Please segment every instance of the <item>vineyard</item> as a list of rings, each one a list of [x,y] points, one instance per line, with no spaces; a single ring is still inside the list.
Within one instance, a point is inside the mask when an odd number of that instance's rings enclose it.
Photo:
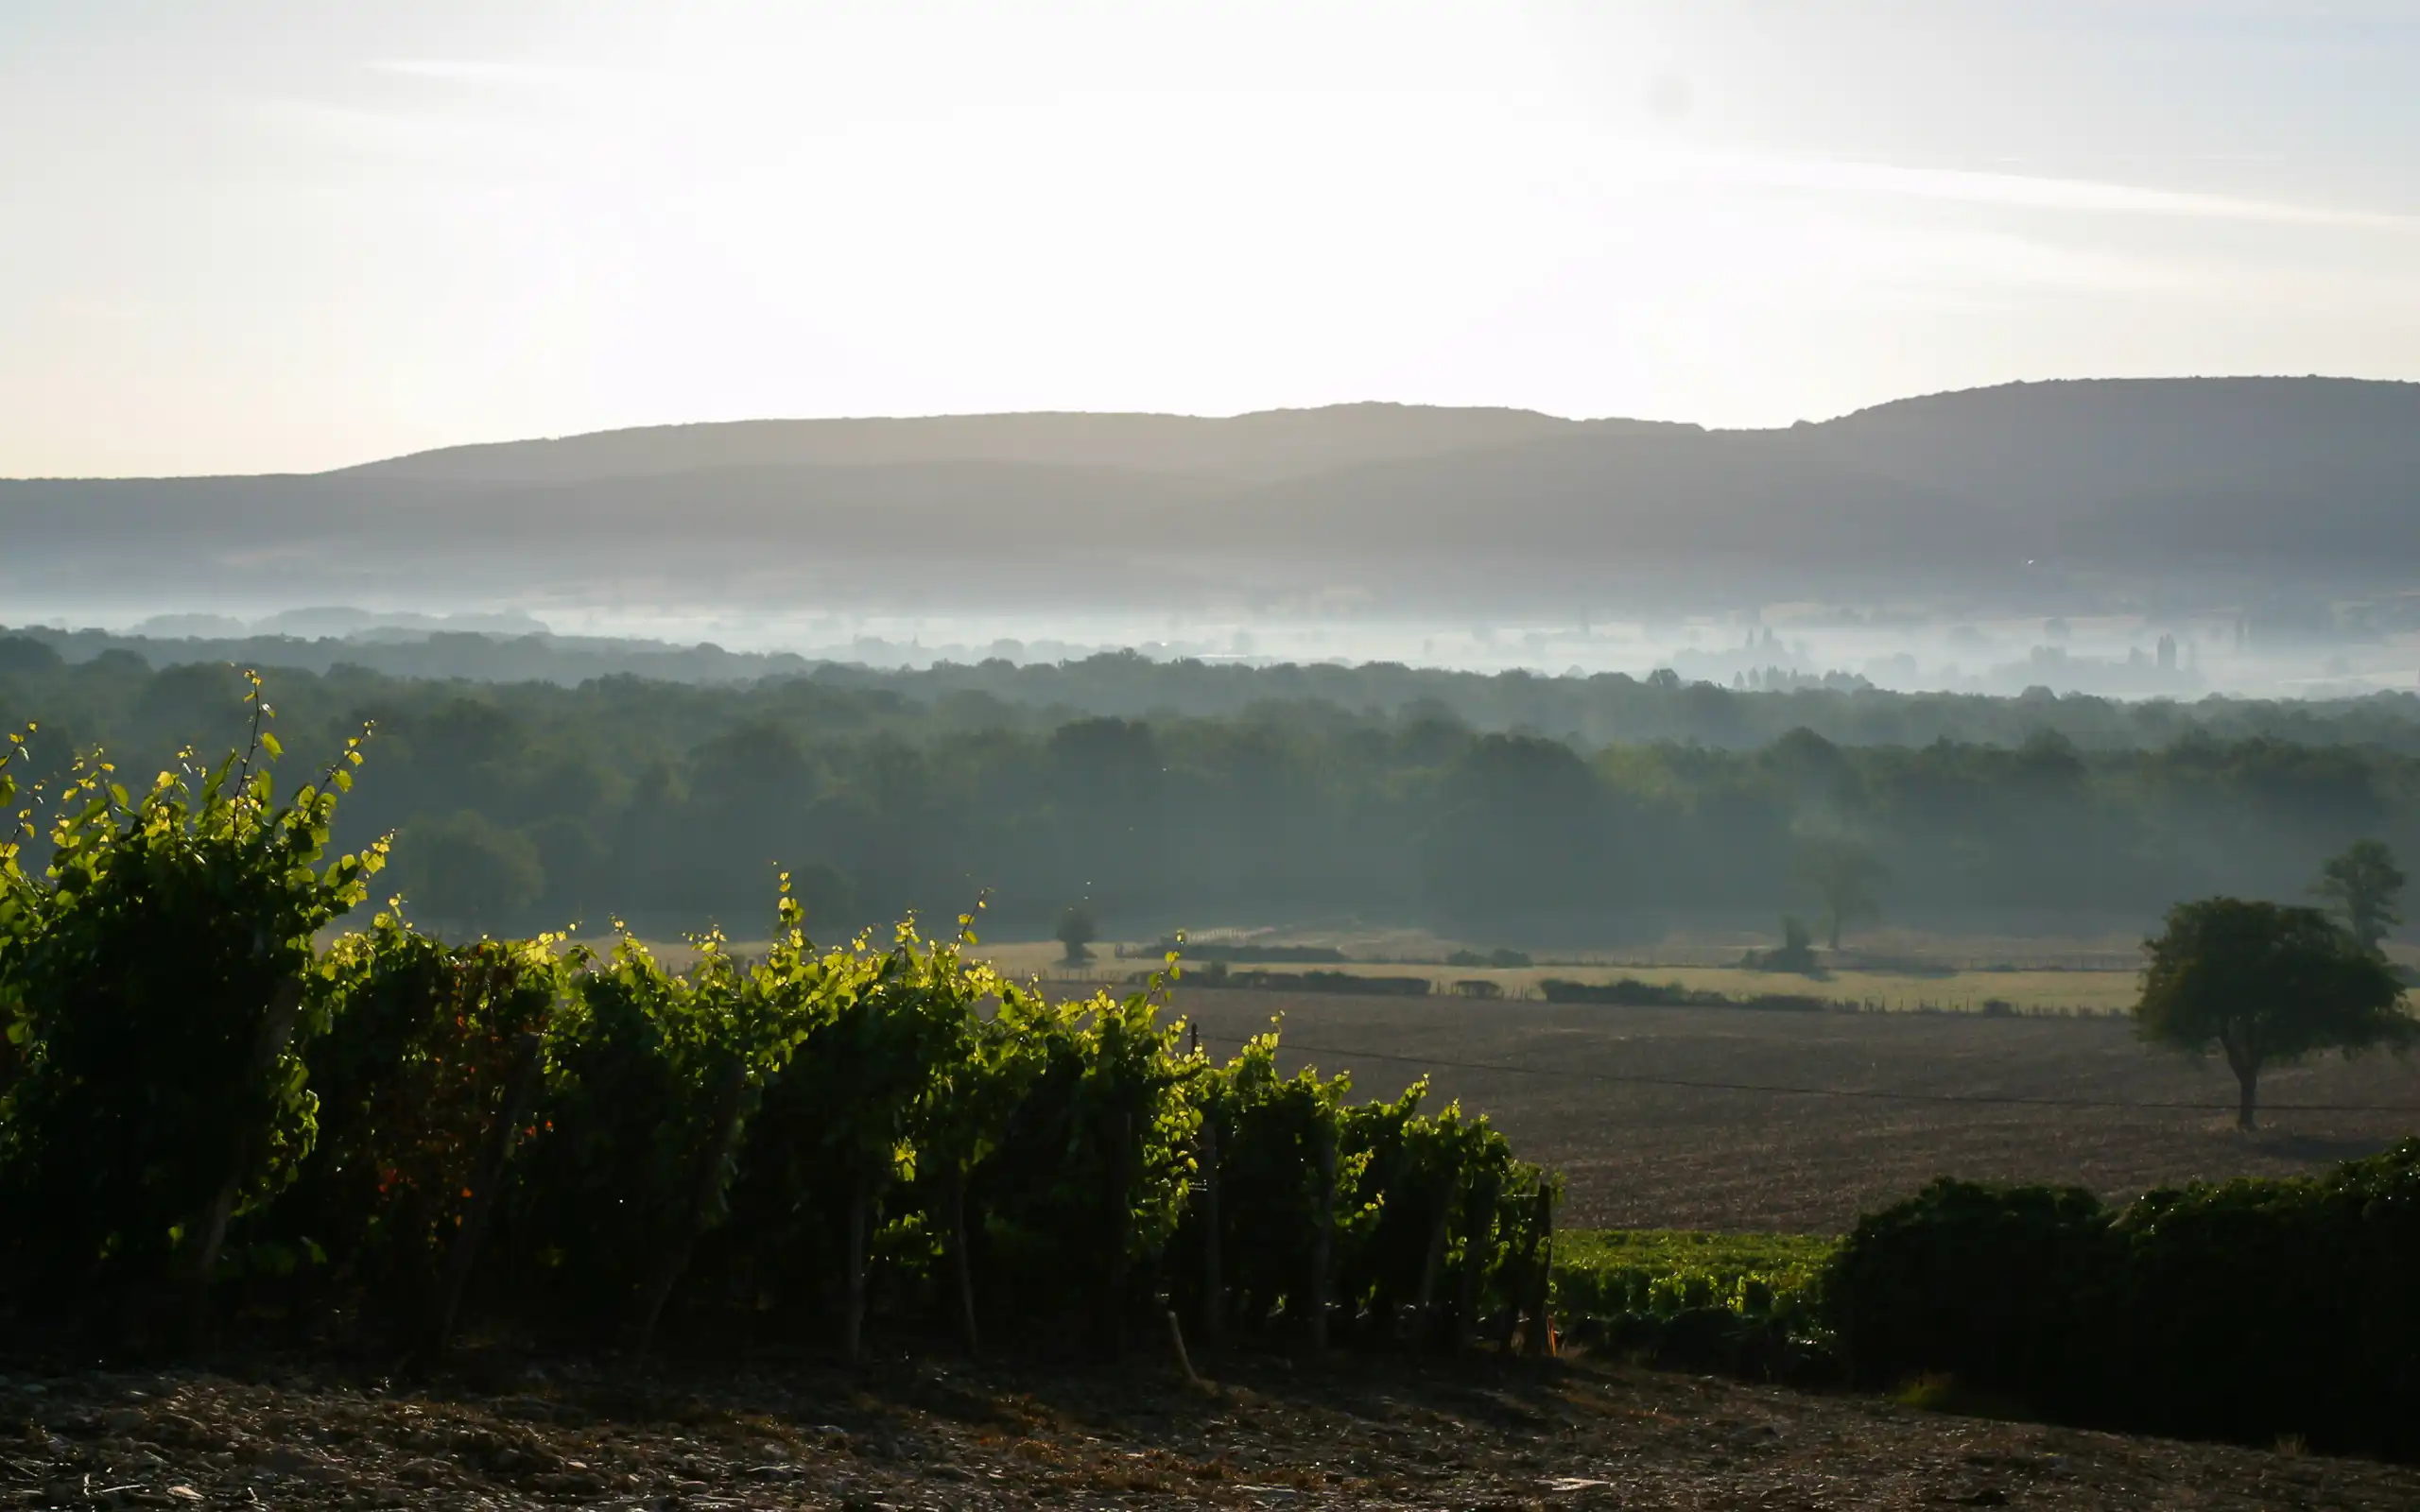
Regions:
[[[1176,960],[1126,996],[1054,997],[979,960],[972,914],[941,938],[915,924],[819,946],[786,876],[775,883],[769,940],[744,953],[712,931],[691,938],[677,971],[627,930],[601,947],[551,936],[448,944],[389,904],[349,934],[330,928],[370,899],[386,845],[330,854],[331,823],[363,757],[360,739],[282,799],[273,779],[282,752],[255,681],[246,747],[214,767],[185,758],[136,794],[96,755],[30,802],[0,863],[0,1349],[160,1358],[245,1344],[435,1366],[466,1343],[646,1364],[666,1354],[867,1362],[873,1349],[1032,1359],[1154,1353],[1236,1362],[1269,1350],[1454,1358],[1474,1370],[1564,1350],[1790,1385],[1893,1390],[1935,1380],[2068,1421],[2410,1456],[2420,1319],[2407,1281],[2420,1252],[2420,1140],[2309,1177],[2165,1188],[2114,1206],[2079,1188],[1940,1183],[1860,1218],[1847,1238],[1593,1229],[1556,1233],[1564,1183],[1417,1075],[1374,1101],[1299,1060],[1320,1045],[1174,1016]],[[1584,1014],[1703,1012],[1662,1004],[1447,1005],[1421,997],[1354,1000],[1409,1064],[1440,1013],[1537,1014],[1560,1065],[1437,1059],[1477,1075],[1563,1074],[1561,1098],[1599,1086],[1760,1098],[1795,1090],[1570,1065]],[[1961,1015],[1990,1032],[2077,1043],[2078,1025]],[[1904,1036],[1944,1029],[1919,1015],[1849,1015]],[[1734,1014],[1814,1032],[1834,1014]],[[15,742],[0,766],[0,803],[16,799]],[[1605,1102],[1583,1100],[1599,1147]],[[1741,1023],[1720,1026],[1736,1062]]]
[[[48,822],[0,851],[0,979],[9,1028],[0,1084],[0,1246],[10,1332],[149,1349],[207,1341],[232,1325],[438,1351],[465,1331],[647,1352],[669,1326],[860,1355],[870,1330],[953,1333],[962,1349],[1085,1338],[1112,1351],[1132,1332],[1432,1347],[1544,1347],[1557,1181],[1458,1107],[1430,1109],[1418,1084],[1388,1102],[1353,1103],[1348,1076],[1278,1073],[1273,1035],[1219,1060],[1188,1042],[1159,982],[1132,994],[1056,1002],[971,958],[973,918],[939,940],[905,920],[890,937],[817,946],[784,877],[769,945],[744,956],[710,933],[675,972],[629,934],[598,952],[553,936],[447,945],[389,907],[322,949],[314,937],[368,897],[385,845],[326,856],[334,811],[363,755],[355,740],[325,772],[281,801],[270,776],[280,752],[255,681],[249,748],[206,771],[187,762],[135,795],[97,758],[41,802]]]

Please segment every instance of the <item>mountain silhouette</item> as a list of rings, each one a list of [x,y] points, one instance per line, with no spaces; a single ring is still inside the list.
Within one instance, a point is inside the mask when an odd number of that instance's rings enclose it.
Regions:
[[[1789,429],[1732,431],[1630,421],[1572,421],[1523,410],[1365,404],[1208,419],[1148,414],[1039,414],[756,421],[658,427],[438,450],[307,476],[0,481],[0,590],[215,596],[482,598],[634,594],[659,602],[933,605],[1180,603],[1220,597],[1274,610],[1309,603],[1461,611],[1531,606],[1733,606],[1776,595],[1947,601],[2078,589],[2187,599],[2290,583],[2322,592],[2400,584],[2420,569],[2420,385],[2307,377],[2026,383],[1910,399]]]

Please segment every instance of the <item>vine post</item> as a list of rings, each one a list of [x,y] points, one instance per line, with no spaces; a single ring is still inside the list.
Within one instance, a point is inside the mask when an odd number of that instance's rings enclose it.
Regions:
[[[1225,1314],[1224,1290],[1222,1276],[1219,1154],[1216,1116],[1204,1116],[1200,1129],[1198,1160],[1202,1181],[1201,1228],[1203,1237],[1201,1343],[1205,1352],[1217,1353],[1223,1346]]]
[[[1312,1350],[1324,1352],[1328,1343],[1328,1322],[1338,1163],[1338,1128],[1333,1115],[1322,1119],[1318,1136],[1315,1199],[1309,1280],[1308,1336]]]
[[[1476,1345],[1486,1267],[1493,1254],[1500,1177],[1492,1167],[1484,1169],[1469,1192],[1466,1206],[1467,1226],[1463,1266],[1459,1280],[1456,1325],[1456,1345],[1458,1352],[1468,1354]]]
[[[1549,1357],[1553,1352],[1553,1328],[1550,1314],[1552,1263],[1556,1201],[1553,1182],[1542,1174],[1536,1197],[1530,1243],[1531,1259],[1524,1279],[1527,1283],[1529,1322],[1525,1336],[1524,1355],[1532,1359]]]

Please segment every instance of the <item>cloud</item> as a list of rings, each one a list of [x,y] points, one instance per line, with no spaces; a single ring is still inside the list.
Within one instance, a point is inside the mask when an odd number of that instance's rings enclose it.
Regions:
[[[486,60],[394,59],[372,60],[367,66],[375,72],[446,82],[508,87],[582,85],[607,81],[618,77],[612,71],[574,65]]]
[[[2335,228],[2403,231],[2420,230],[2420,217],[2368,211],[2339,209],[2105,182],[1959,169],[1919,168],[1864,162],[1707,153],[1674,153],[1658,176],[1678,175],[1691,180],[1888,198],[1930,200],[2023,209],[2225,220]]]

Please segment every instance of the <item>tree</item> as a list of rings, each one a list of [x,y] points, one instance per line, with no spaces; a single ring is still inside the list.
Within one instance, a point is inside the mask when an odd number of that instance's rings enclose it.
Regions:
[[[2334,902],[2342,909],[2351,934],[2366,950],[2376,953],[2388,931],[2402,921],[2396,906],[2407,880],[2387,845],[2374,839],[2363,839],[2325,864],[2312,891]]]
[[[544,894],[545,875],[538,846],[524,833],[502,827],[475,811],[464,810],[450,816],[415,822],[401,838],[397,869],[404,893],[431,916],[465,929],[502,929]]]
[[[2149,956],[2135,1014],[2140,1038],[2198,1055],[2219,1047],[2239,1083],[2238,1128],[2256,1127],[2256,1077],[2268,1064],[2289,1064],[2327,1048],[2353,1052],[2380,1045],[2402,1049],[2420,1028],[2404,1011],[2401,985],[2384,960],[2320,910],[2220,897],[2178,905],[2169,912],[2163,935],[2145,943]]]
[[[1741,963],[1746,969],[1780,972],[1793,972],[1813,976],[1823,974],[1813,951],[1810,935],[1805,923],[1796,917],[1785,915],[1782,921],[1784,940],[1782,945],[1771,951],[1749,951]]]
[[[1069,906],[1061,917],[1054,936],[1063,947],[1063,964],[1079,966],[1093,959],[1089,947],[1098,936],[1096,919],[1088,903],[1080,902]]]
[[[1861,842],[1843,837],[1823,837],[1803,843],[1797,865],[1801,878],[1822,902],[1829,948],[1838,952],[1845,925],[1879,919],[1881,911],[1875,892],[1889,871]]]

